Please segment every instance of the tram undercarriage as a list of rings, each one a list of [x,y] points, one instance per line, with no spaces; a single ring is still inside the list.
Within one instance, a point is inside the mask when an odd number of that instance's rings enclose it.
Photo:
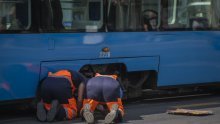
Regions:
[[[119,81],[121,86],[124,93],[124,97],[125,99],[130,98],[140,97],[142,94],[143,90],[152,89],[156,89],[157,85],[157,75],[156,71],[149,70],[147,71],[143,71],[127,72],[126,67],[124,64],[120,63],[117,63],[113,64],[103,64],[87,65],[83,66],[80,70],[80,72],[84,74],[87,78],[89,78],[93,77],[95,73],[108,74],[116,74],[118,77],[118,81]]]

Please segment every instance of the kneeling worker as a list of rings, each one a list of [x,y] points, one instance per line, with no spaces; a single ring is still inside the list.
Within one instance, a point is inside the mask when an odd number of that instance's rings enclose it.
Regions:
[[[107,105],[109,112],[105,117],[105,123],[111,123],[115,121],[121,121],[123,116],[124,116],[124,110],[121,99],[122,95],[122,91],[119,82],[116,80],[117,76],[115,75],[104,75],[96,74],[96,76],[90,79],[87,83],[85,88],[86,92],[85,97],[86,97],[83,102],[83,107],[81,113],[86,121],[88,122],[86,123],[94,123],[94,116],[93,114],[97,106],[98,105],[102,104],[103,105]]]
[[[56,120],[70,120],[77,116],[77,110],[82,106],[84,87],[85,87],[84,83],[86,83],[86,78],[78,72],[66,70],[61,70],[54,73],[49,72],[47,77],[43,80],[39,90],[41,98],[41,100],[37,105],[37,119],[41,121],[48,121],[50,122]],[[75,97],[76,91],[77,88],[78,90],[78,98],[76,103],[76,101]],[[77,103],[78,101],[78,109],[77,107]]]

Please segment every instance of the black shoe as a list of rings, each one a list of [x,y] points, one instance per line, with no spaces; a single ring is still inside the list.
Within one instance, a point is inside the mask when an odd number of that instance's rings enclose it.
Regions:
[[[54,120],[58,111],[60,107],[58,100],[53,100],[51,104],[51,107],[47,114],[47,121],[51,122],[52,121]]]
[[[46,112],[46,111],[44,107],[44,104],[42,102],[38,102],[37,105],[37,111],[36,115],[37,113],[37,118],[38,120],[43,122],[46,121],[46,117],[47,119],[46,115],[47,117]]]
[[[118,104],[113,104],[111,108],[111,111],[106,115],[105,120],[105,124],[110,124],[111,123],[117,118],[118,114]]]
[[[89,104],[85,104],[84,106],[83,115],[84,118],[88,124],[93,124],[94,122],[94,116],[92,112],[90,110],[90,105]]]

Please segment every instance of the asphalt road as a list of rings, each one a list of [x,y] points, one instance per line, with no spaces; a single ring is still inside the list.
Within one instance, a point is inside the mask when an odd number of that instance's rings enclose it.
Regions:
[[[189,98],[167,99],[145,100],[130,102],[125,104],[125,115],[124,122],[122,123],[129,124],[219,124],[220,122],[220,96],[213,96],[193,97]],[[6,108],[0,110],[0,124],[41,124],[41,122],[38,122],[35,116],[33,111],[29,111],[24,109],[13,110]],[[213,112],[214,114],[213,115],[203,116],[195,116],[179,115],[175,115],[167,114],[166,111],[175,108],[182,108],[196,110],[208,110]],[[82,124],[86,123],[80,120],[82,119],[74,119],[76,120],[57,122],[52,122],[55,124]],[[102,118],[102,115],[98,115],[97,119],[97,123],[100,124],[104,122],[103,120],[104,116]],[[46,124],[48,123],[44,123],[42,124]]]

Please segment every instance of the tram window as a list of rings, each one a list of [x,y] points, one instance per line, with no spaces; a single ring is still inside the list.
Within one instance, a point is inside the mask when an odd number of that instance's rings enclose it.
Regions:
[[[31,21],[30,0],[0,0],[0,32],[11,31],[9,32],[18,31],[25,31],[29,29],[31,24]]]
[[[211,0],[211,20],[210,18],[211,22],[211,28],[215,30],[215,29],[219,30],[220,28],[220,13],[219,15],[220,11],[220,0]]]
[[[62,12],[60,0],[40,0],[42,1],[35,1],[35,5],[33,2],[34,6],[35,6],[37,2],[39,2],[40,9],[36,8],[35,9],[36,13],[40,15],[40,20],[38,19],[36,20],[41,21],[36,23],[40,23],[40,25],[39,30],[45,32],[49,32],[53,31],[58,32],[62,31],[64,28],[63,24],[62,23],[63,18],[63,14]],[[36,16],[38,15],[33,15]],[[34,19],[33,21],[35,21]]]
[[[189,30],[193,31],[200,30],[212,30],[220,28],[220,1],[218,0],[108,0],[107,19],[107,23],[108,31],[159,31],[176,30],[180,31]]]
[[[108,3],[108,27],[109,31],[157,31],[159,23],[158,18],[159,4],[159,0],[109,0]]]
[[[141,11],[140,7],[141,3],[141,0],[109,0],[108,3],[108,27],[109,31],[135,31],[139,29],[141,24],[140,21],[141,21],[140,18]]]
[[[100,30],[98,29],[101,29],[103,25],[103,0],[60,0],[63,14],[63,20],[62,22],[64,26],[65,30],[73,31],[77,31],[96,32]]]
[[[177,30],[204,30],[219,29],[220,27],[220,18],[219,14],[220,10],[220,1],[218,0],[173,0],[169,0],[168,7],[168,29]]]
[[[94,21],[99,21],[101,17],[100,9],[101,7],[100,2],[89,2],[89,20]]]

